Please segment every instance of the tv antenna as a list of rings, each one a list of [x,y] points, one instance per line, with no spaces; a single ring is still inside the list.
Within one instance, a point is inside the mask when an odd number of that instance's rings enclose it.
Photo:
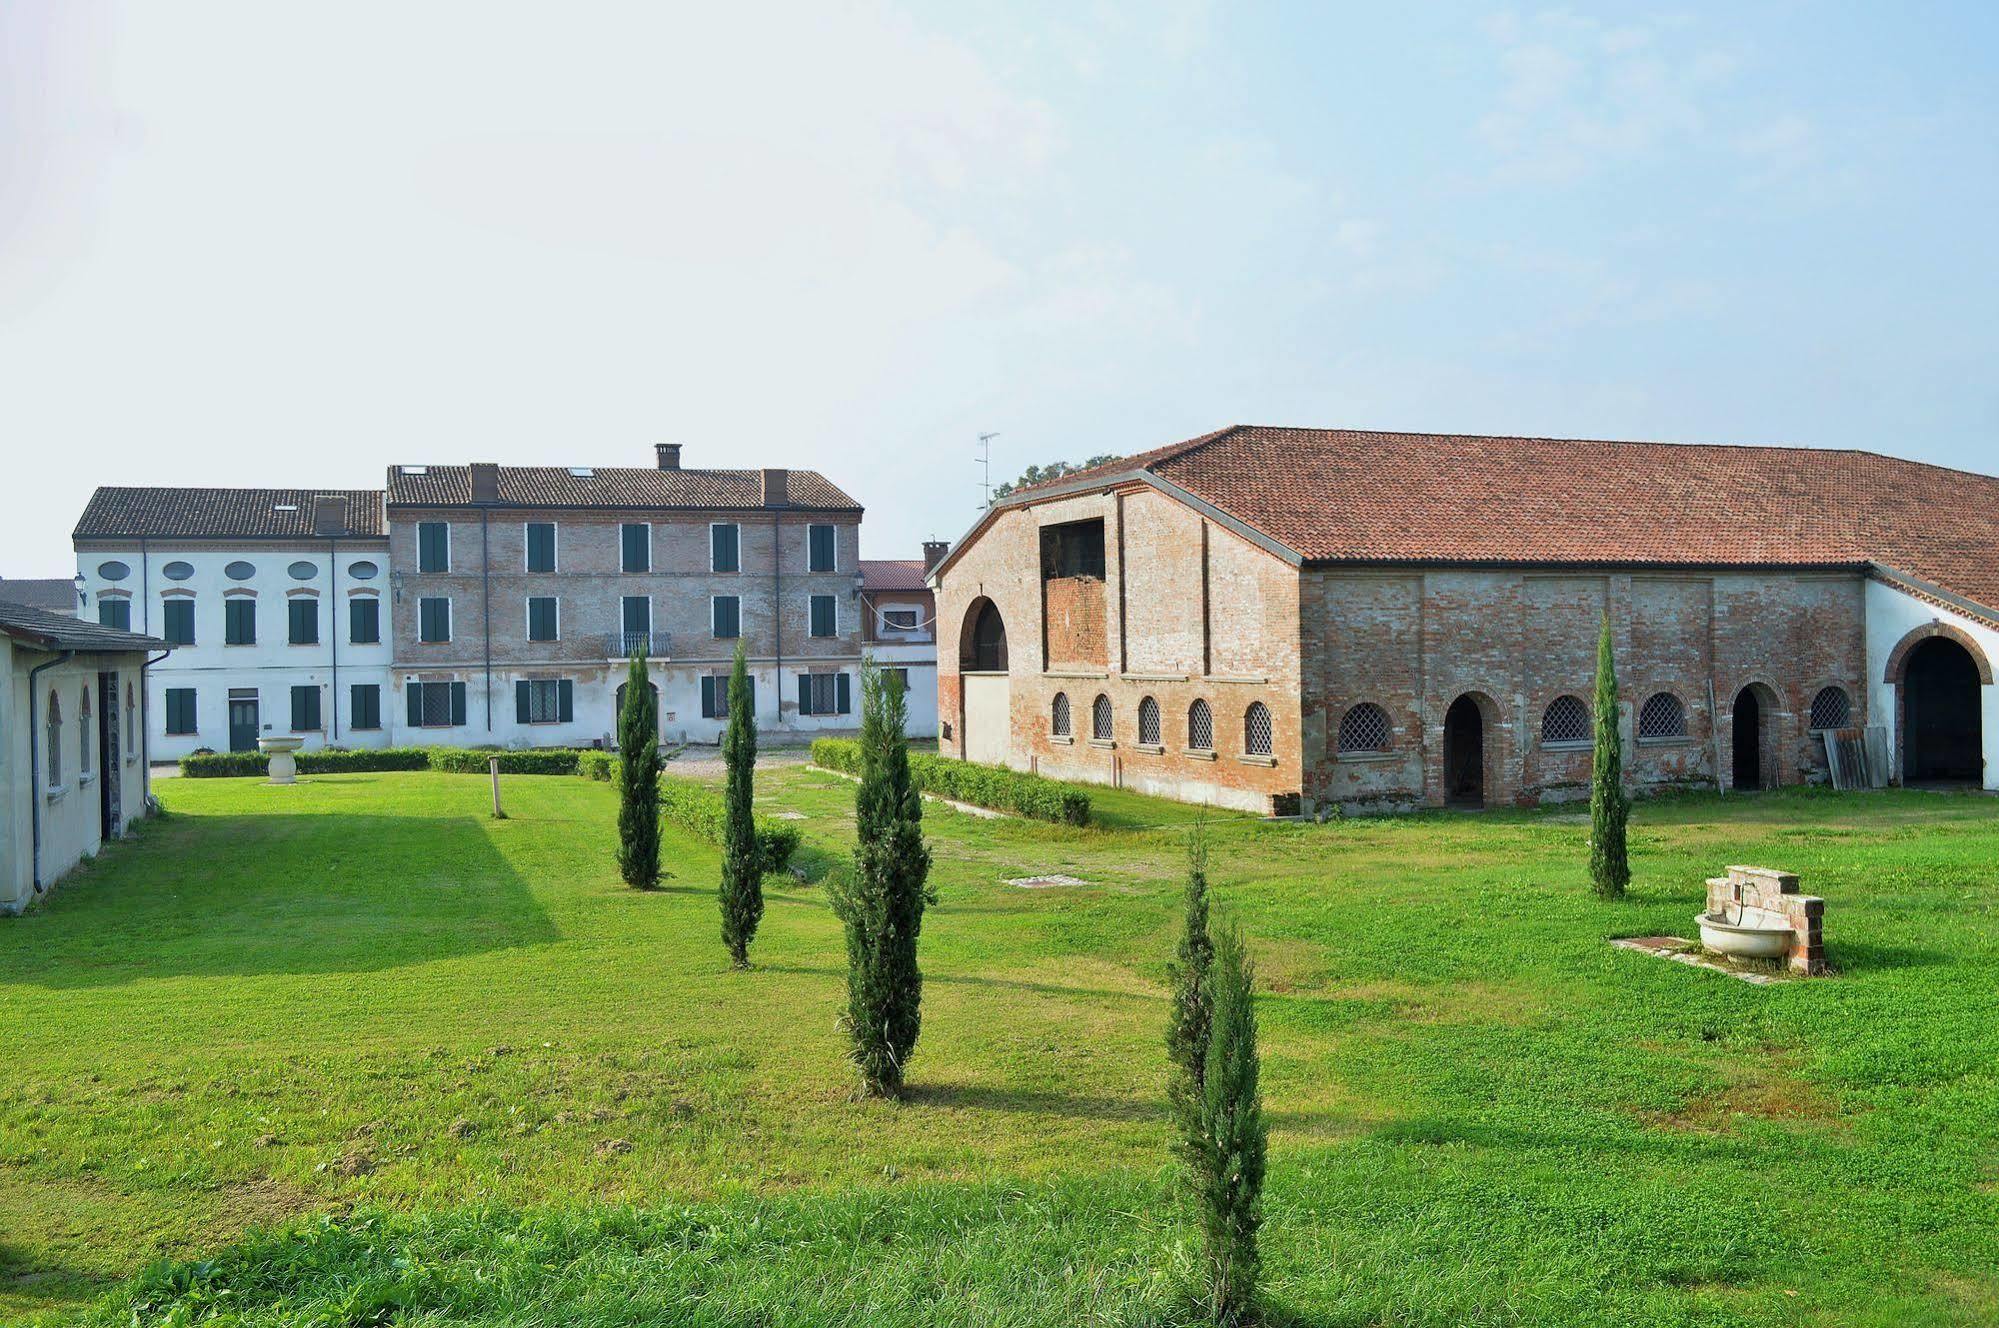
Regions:
[[[989,509],[992,505],[992,487],[990,477],[990,441],[1001,435],[996,431],[979,433],[978,440],[981,450],[979,458],[983,468],[982,486],[984,493],[983,509]]]

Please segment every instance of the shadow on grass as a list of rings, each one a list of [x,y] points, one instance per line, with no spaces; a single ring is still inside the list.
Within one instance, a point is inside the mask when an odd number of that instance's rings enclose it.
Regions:
[[[36,1310],[57,1309],[100,1294],[114,1284],[116,1280],[104,1274],[49,1262],[8,1243],[0,1242],[0,1305],[10,1301],[15,1305]]]
[[[969,986],[1009,990],[1038,995],[1078,999],[1104,999],[1162,1004],[1162,998],[1148,993],[1098,988],[1068,986],[1019,980],[943,973],[925,972],[923,978],[924,985]],[[758,964],[759,968],[767,972],[838,979],[844,981],[847,976],[846,969],[782,964]]]
[[[1936,966],[1953,962],[1949,956],[1936,951],[1915,947],[1844,941],[1827,946],[1827,961],[1835,972],[1850,974],[1872,971]]]
[[[486,819],[340,814],[177,817],[143,825],[135,838],[112,846],[68,878],[42,906],[0,927],[0,980],[60,988],[107,986],[163,977],[371,972],[439,959],[551,943],[561,935],[525,883],[492,843]]]
[[[1145,1099],[1129,1099],[981,1085],[941,1084],[934,1082],[917,1082],[906,1086],[904,1101],[912,1105],[940,1108],[960,1108],[1078,1119],[1160,1122],[1167,1118],[1164,1103]]]

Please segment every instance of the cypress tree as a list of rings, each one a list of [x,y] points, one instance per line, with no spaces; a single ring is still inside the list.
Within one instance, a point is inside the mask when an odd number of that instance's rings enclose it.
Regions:
[[[1258,1234],[1262,1220],[1261,1194],[1267,1158],[1267,1130],[1259,1090],[1259,1057],[1253,998],[1253,970],[1239,930],[1231,924],[1216,937],[1212,967],[1212,1024],[1205,1063],[1200,1112],[1201,1148],[1195,1178],[1200,1204],[1210,1311],[1221,1328],[1235,1328],[1255,1321],[1259,1267]]]
[[[1591,792],[1590,874],[1596,891],[1603,898],[1621,898],[1630,879],[1627,845],[1629,802],[1622,780],[1622,749],[1618,687],[1615,673],[1610,620],[1606,613],[1601,627],[1595,687],[1593,724],[1594,740]]]
[[[1184,894],[1183,932],[1176,949],[1176,959],[1167,966],[1172,999],[1165,1042],[1173,1065],[1168,1090],[1169,1111],[1179,1138],[1175,1149],[1190,1169],[1197,1165],[1200,1148],[1200,1116],[1212,1017],[1211,967],[1215,948],[1209,933],[1209,903],[1204,832],[1198,824],[1188,842],[1188,871]]]
[[[618,784],[620,797],[618,862],[624,882],[643,890],[655,887],[660,875],[659,747],[656,703],[649,679],[644,649],[631,655],[618,724],[620,755]]]
[[[832,902],[843,923],[849,961],[848,1004],[840,1022],[851,1039],[850,1058],[859,1072],[865,1095],[897,1097],[920,1030],[921,974],[916,960],[930,857],[921,837],[921,798],[911,779],[905,736],[906,702],[900,682],[866,662],[863,666],[863,716],[861,734],[861,782],[856,797],[857,839],[851,880],[831,884]]]
[[[738,640],[727,695],[727,718],[722,753],[726,767],[720,899],[722,934],[736,968],[748,967],[748,951],[764,910],[759,859],[752,808],[754,771],[757,747],[751,687],[743,644]]]

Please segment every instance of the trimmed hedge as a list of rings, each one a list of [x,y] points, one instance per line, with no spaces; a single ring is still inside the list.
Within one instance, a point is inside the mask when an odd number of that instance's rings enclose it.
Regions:
[[[596,750],[582,750],[577,752],[576,775],[600,782],[616,782],[620,758],[611,752]]]
[[[499,757],[502,774],[577,774],[582,753],[571,749],[521,750],[508,751],[443,748],[388,748],[368,750],[318,750],[297,752],[295,759],[300,774],[434,770],[455,773],[487,773],[489,757]],[[180,760],[181,774],[191,778],[259,776],[268,773],[268,758],[262,751],[190,755]],[[609,753],[586,753],[609,759]]]
[[[1088,824],[1091,808],[1090,794],[1072,785],[1032,774],[911,751],[909,758],[913,780],[924,793],[1031,818],[1077,826]],[[855,739],[821,738],[811,743],[813,762],[826,768],[857,776],[860,772],[860,745]]]
[[[660,788],[660,803],[664,819],[713,843],[720,843],[723,831],[724,803],[720,792],[705,785],[684,779],[662,776]],[[790,824],[756,816],[757,864],[761,875],[783,871],[801,842],[801,832]]]
[[[501,774],[575,775],[578,771],[579,752],[572,749],[493,750],[439,748],[430,750],[430,769],[443,772],[483,774],[487,772],[489,759],[497,756]]]

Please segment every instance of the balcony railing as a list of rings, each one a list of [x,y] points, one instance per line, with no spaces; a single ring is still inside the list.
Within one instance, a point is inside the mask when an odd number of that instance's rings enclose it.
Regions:
[[[646,632],[616,632],[605,634],[605,651],[607,658],[624,659],[643,649],[650,658],[664,658],[670,655],[670,633],[663,631]]]

